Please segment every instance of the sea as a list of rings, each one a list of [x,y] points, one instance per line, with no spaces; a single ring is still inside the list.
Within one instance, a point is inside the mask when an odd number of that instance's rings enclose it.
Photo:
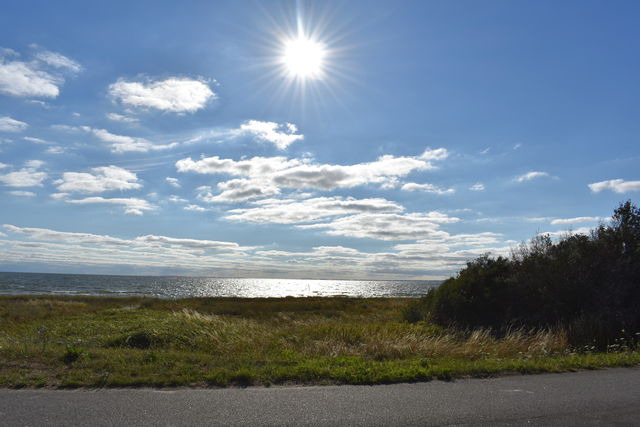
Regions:
[[[421,297],[430,289],[437,286],[442,282],[437,280],[345,280],[228,278],[175,276],[133,276],[0,272],[0,294],[7,295],[81,295],[104,296],[136,296],[166,298],[211,297],[305,297],[318,296],[322,297],[339,295],[353,297]]]

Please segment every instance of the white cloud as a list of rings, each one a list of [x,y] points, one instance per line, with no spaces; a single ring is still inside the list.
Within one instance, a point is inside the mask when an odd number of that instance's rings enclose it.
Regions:
[[[550,237],[555,239],[564,237],[570,235],[574,235],[578,234],[589,235],[593,229],[589,227],[581,227],[574,230],[564,231],[545,232],[539,234],[545,235],[549,235]]]
[[[250,176],[259,176],[270,175],[278,171],[286,170],[299,165],[304,161],[297,159],[293,159],[289,160],[284,157],[254,157],[250,159],[245,159],[237,161],[230,159],[222,159],[216,156],[195,161],[190,158],[183,159],[176,162],[176,167],[179,172],[193,172],[201,174],[227,174],[239,176],[243,175]]]
[[[40,228],[19,227],[4,223],[3,228],[10,232],[26,235],[30,238],[40,240],[69,243],[79,243],[97,245],[118,246],[129,245],[128,241],[106,235],[99,235],[84,233],[79,233],[63,232]]]
[[[538,171],[532,171],[527,173],[526,173],[515,178],[515,181],[520,182],[524,182],[543,177],[547,177],[550,175],[546,172]]]
[[[42,186],[43,181],[48,178],[48,174],[37,169],[45,163],[39,160],[32,160],[25,163],[25,167],[17,171],[11,172],[0,176],[0,182],[7,186],[14,187],[23,187]]]
[[[269,199],[256,202],[258,206],[251,208],[230,210],[224,218],[228,220],[261,223],[274,223],[287,224],[309,222],[332,216],[340,216],[357,213],[399,212],[405,208],[393,202],[380,198],[360,199],[339,197],[322,197],[303,200],[287,200]]]
[[[12,54],[7,55],[8,51],[4,50],[0,54],[0,93],[11,96],[20,97],[37,97],[54,98],[58,96],[60,91],[59,87],[65,82],[60,70],[75,72],[80,71],[81,67],[74,61],[58,53],[47,51],[41,51],[36,53],[32,61],[5,60],[5,56],[16,56]]]
[[[156,235],[147,235],[136,237],[132,239],[123,239],[105,235],[99,235],[87,233],[64,232],[40,228],[26,228],[6,224],[2,227],[9,232],[25,235],[30,239],[60,243],[77,244],[104,247],[128,248],[139,251],[141,249],[174,249],[178,248],[189,249],[196,249],[200,251],[223,252],[234,252],[249,249],[251,247],[242,247],[236,243],[232,242],[178,238]]]
[[[36,196],[36,193],[28,191],[9,191],[9,194],[16,196],[23,197],[32,197]]]
[[[123,123],[136,123],[140,121],[138,118],[124,115],[116,113],[109,113],[105,116],[110,120],[115,121]]]
[[[372,162],[349,165],[316,164],[307,159],[287,159],[283,157],[256,157],[237,161],[230,159],[222,159],[217,156],[195,160],[187,158],[175,162],[178,172],[194,172],[202,174],[226,174],[247,177],[243,180],[233,180],[226,183],[219,183],[218,187],[224,191],[233,191],[246,192],[254,197],[277,194],[280,188],[304,189],[309,188],[328,190],[339,188],[349,188],[370,183],[383,184],[394,181],[414,171],[432,169],[433,165],[429,161],[414,157],[397,157],[385,155]],[[240,198],[224,195],[220,199],[229,200],[240,200]]]
[[[37,144],[41,144],[46,145],[51,143],[47,141],[40,138],[26,136],[21,139]]]
[[[55,155],[65,154],[65,150],[63,147],[57,146],[50,146],[52,147],[48,147],[45,151],[45,153]]]
[[[76,127],[64,125],[53,125],[52,127],[56,129],[68,132],[72,132],[83,131],[92,134],[101,141],[109,143],[111,152],[119,154],[130,152],[144,152],[170,149],[179,145],[177,142],[161,145],[153,143],[143,138],[115,134],[103,129],[98,129],[87,126]]]
[[[181,188],[181,185],[178,179],[176,178],[170,177],[166,177],[165,179],[172,187],[177,188]]]
[[[189,211],[197,211],[199,212],[206,211],[206,208],[203,207],[198,205],[192,204],[189,205],[184,207],[183,209]]]
[[[152,108],[163,111],[181,113],[192,113],[205,107],[206,103],[216,97],[205,81],[185,78],[172,77],[165,80],[147,80],[142,82],[119,80],[109,86],[108,91],[110,96],[122,103],[135,107]]]
[[[6,168],[10,166],[6,164],[0,162],[0,169]]]
[[[474,191],[484,191],[485,189],[485,188],[484,184],[480,183],[477,183],[475,184],[469,188],[469,190]]]
[[[5,117],[0,117],[0,132],[19,132],[24,131],[28,127],[27,123],[17,120],[7,116],[3,116]]]
[[[170,202],[177,203],[184,203],[188,201],[189,200],[180,197],[176,195],[170,195],[168,199]]]
[[[552,225],[562,225],[579,223],[584,222],[595,222],[603,220],[605,218],[597,217],[574,217],[576,218],[557,219],[553,219],[551,222]]]
[[[63,173],[62,178],[53,183],[57,185],[57,189],[62,192],[79,193],[89,194],[117,190],[121,191],[141,188],[142,186],[138,181],[136,174],[125,169],[113,165],[111,166],[91,168],[92,173],[68,172]]]
[[[427,148],[418,158],[429,161],[437,161],[446,159],[449,155],[449,152],[445,148],[441,148],[435,149]]]
[[[231,180],[218,183],[217,188],[222,191],[216,195],[212,194],[210,187],[204,191],[202,191],[197,195],[198,199],[208,203],[230,203],[243,201],[257,198],[273,196],[280,192],[277,187],[268,183],[257,180],[243,179],[233,179]]]
[[[60,79],[47,72],[39,70],[32,64],[19,61],[6,62],[2,61],[0,64],[0,93],[7,95],[18,97],[33,97],[31,96],[54,98],[58,96],[59,92],[59,86],[63,83]]]
[[[427,183],[425,184],[421,184],[411,182],[403,184],[400,190],[407,191],[418,191],[439,194],[439,195],[448,194],[452,194],[456,191],[450,188],[445,190],[438,187],[432,184]]]
[[[326,234],[362,238],[369,238],[383,240],[411,240],[429,238],[439,238],[449,236],[444,232],[439,230],[440,224],[456,222],[460,219],[435,212],[421,213],[398,214],[390,213],[364,213],[336,219],[327,223],[304,225],[298,225],[297,228],[306,229],[324,229]]]
[[[45,63],[55,68],[63,68],[76,73],[82,71],[82,66],[75,61],[59,53],[44,50],[35,54],[36,59]]]
[[[124,209],[124,214],[143,215],[143,211],[152,211],[158,208],[154,205],[143,199],[135,198],[113,198],[93,197],[89,197],[82,199],[67,199],[65,193],[59,193],[61,197],[54,197],[56,198],[60,198],[68,203],[77,204],[108,204],[121,205]]]
[[[626,181],[622,179],[614,179],[612,180],[603,181],[590,184],[588,186],[592,192],[597,193],[606,190],[610,190],[617,193],[624,193],[634,191],[640,191],[640,181]]]
[[[136,237],[134,241],[147,243],[152,245],[176,247],[183,247],[193,249],[202,249],[216,252],[221,251],[233,251],[240,248],[237,243],[218,241],[204,240],[177,238],[173,238],[164,236],[152,235],[146,235],[144,236]]]
[[[295,133],[299,130],[294,124],[290,123],[280,124],[273,122],[268,122],[253,120],[248,121],[240,126],[240,132],[253,134],[260,140],[272,143],[282,150],[286,148],[294,142],[303,139],[304,135]]]
[[[37,169],[41,167],[45,164],[45,162],[40,160],[30,160],[26,162],[25,161],[25,166],[29,168]]]

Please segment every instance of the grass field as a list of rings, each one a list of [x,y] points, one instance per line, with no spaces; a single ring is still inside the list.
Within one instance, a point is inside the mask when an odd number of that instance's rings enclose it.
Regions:
[[[562,331],[530,333],[515,331],[498,340],[486,331],[456,332],[423,323],[411,324],[403,321],[402,313],[411,299],[299,298],[264,299],[202,298],[171,300],[137,298],[1,296],[0,301],[0,387],[207,386],[295,384],[369,384],[516,373],[557,372],[580,369],[637,365],[640,361],[640,352],[622,342],[610,347],[608,352],[594,353],[591,348],[571,349]]]

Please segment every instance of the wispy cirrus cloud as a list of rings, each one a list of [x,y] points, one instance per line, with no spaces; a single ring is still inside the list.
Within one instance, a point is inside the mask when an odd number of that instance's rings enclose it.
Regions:
[[[585,217],[563,218],[565,219],[560,218],[551,220],[551,225],[567,225],[585,222],[595,222],[604,220],[606,218],[587,216],[589,217]]]
[[[612,179],[614,180],[609,180],[588,184],[589,189],[594,193],[598,193],[602,191],[609,190],[620,194],[633,191],[640,191],[640,181],[626,181],[622,179]]]
[[[8,193],[15,196],[22,197],[35,197],[36,195],[36,193],[29,191],[23,191],[18,190],[14,191],[9,191]]]
[[[158,209],[157,206],[143,199],[137,198],[106,198],[98,196],[88,197],[81,199],[70,199],[68,193],[55,193],[50,196],[56,199],[61,200],[67,203],[80,205],[93,204],[113,205],[122,206],[124,213],[141,216],[146,211],[153,211]]]
[[[52,128],[66,132],[85,132],[91,134],[101,141],[109,144],[110,151],[117,154],[121,154],[129,152],[140,152],[159,151],[174,148],[181,144],[174,142],[167,144],[155,144],[144,138],[115,134],[105,129],[94,128],[86,126],[53,125]]]
[[[124,79],[120,79],[108,87],[108,93],[115,100],[123,104],[133,107],[144,108],[176,113],[193,113],[204,108],[209,101],[213,100],[216,96],[205,80],[180,77],[171,77],[163,80],[155,80],[148,78],[138,81],[128,81]]]
[[[141,120],[136,117],[128,116],[116,113],[108,113],[107,112],[106,117],[110,120],[123,123],[137,123]]]
[[[520,183],[530,181],[536,179],[545,177],[549,177],[549,174],[547,172],[539,171],[531,171],[524,174],[520,175],[515,178],[515,181]]]

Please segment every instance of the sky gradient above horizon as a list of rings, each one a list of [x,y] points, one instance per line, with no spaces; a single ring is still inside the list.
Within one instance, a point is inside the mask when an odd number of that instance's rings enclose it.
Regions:
[[[508,254],[511,247],[539,233],[583,232],[607,219],[619,202],[640,196],[640,96],[638,51],[640,6],[637,2],[565,1],[426,1],[384,2],[226,1],[56,2],[8,0],[0,18],[0,271],[126,274],[171,274],[249,277],[396,279],[440,279],[453,274],[481,253]],[[294,63],[299,56],[311,55],[317,63]]]

